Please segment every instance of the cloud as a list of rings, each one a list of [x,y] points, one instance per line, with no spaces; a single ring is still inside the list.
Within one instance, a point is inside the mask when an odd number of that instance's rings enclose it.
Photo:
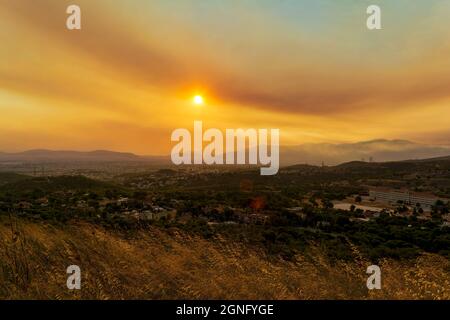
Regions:
[[[16,18],[21,18],[21,24],[27,24],[45,35],[50,45],[59,46],[69,55],[79,55],[81,62],[86,57],[103,68],[99,70],[130,86],[155,86],[160,90],[169,92],[197,83],[207,88],[222,101],[291,113],[334,114],[378,108],[407,107],[409,103],[417,103],[437,100],[448,97],[448,88],[450,84],[450,69],[436,69],[436,66],[449,66],[441,61],[431,60],[432,53],[425,52],[419,59],[381,70],[383,63],[364,63],[365,58],[357,55],[358,50],[349,50],[349,46],[336,43],[335,47],[321,47],[323,41],[310,39],[299,41],[283,35],[286,30],[270,31],[274,46],[267,46],[258,35],[266,30],[242,30],[242,35],[228,34],[230,46],[243,41],[247,36],[256,51],[242,50],[226,55],[221,52],[229,49],[226,44],[206,50],[207,44],[199,45],[197,60],[191,60],[196,48],[187,48],[181,41],[175,48],[173,39],[167,46],[159,33],[143,30],[149,37],[144,37],[133,26],[106,6],[106,2],[78,1],[83,9],[83,31],[71,33],[62,27],[66,3],[60,1],[44,0],[33,6],[28,1],[16,1],[0,0],[0,5]],[[2,85],[18,89],[26,90],[27,82],[33,82],[27,86],[43,93],[49,88],[56,95],[61,94],[73,99],[87,99],[94,94],[80,82],[80,90],[67,90],[67,85],[60,82],[60,75],[45,78],[37,72],[27,75],[30,79],[16,78],[3,72]],[[353,45],[366,55],[366,40],[356,38]],[[178,24],[167,37],[187,40],[176,33],[182,25],[182,21]],[[347,58],[341,56],[346,50],[357,59],[350,65]],[[433,48],[433,52],[439,49],[450,51],[443,44],[443,48]],[[373,54],[369,54],[366,61],[373,61]],[[284,45],[286,52],[279,48]],[[313,52],[319,47],[321,52]],[[186,30],[195,31],[187,26]],[[441,54],[440,60],[447,55]],[[195,39],[191,44],[195,46]],[[231,62],[224,59],[231,58]]]
[[[286,13],[275,4],[258,6],[256,2],[239,3],[225,2],[179,2],[132,0],[125,2],[79,0],[83,19],[81,31],[67,31],[65,25],[67,2],[58,0],[22,1],[0,0],[0,34],[3,42],[0,54],[0,89],[34,101],[29,108],[47,110],[53,108],[52,122],[60,116],[59,123],[78,129],[72,135],[77,146],[88,144],[88,138],[76,140],[76,135],[84,136],[84,132],[75,125],[80,121],[95,127],[96,143],[109,139],[121,142],[105,144],[125,150],[127,140],[119,137],[120,121],[130,124],[126,131],[145,134],[160,134],[161,138],[151,147],[160,152],[167,149],[166,134],[175,126],[188,124],[197,116],[219,125],[226,120],[229,127],[247,124],[280,127],[291,143],[304,138],[327,141],[412,137],[422,142],[419,132],[424,132],[427,139],[440,140],[438,131],[450,125],[448,108],[450,80],[450,47],[445,40],[450,36],[447,19],[433,19],[445,16],[450,6],[433,6],[420,16],[404,17],[405,13],[398,9],[391,11],[385,28],[379,33],[369,33],[364,28],[364,12],[355,4],[341,4],[330,7],[316,3],[311,18],[305,12],[299,20],[293,12]],[[190,110],[180,101],[197,89],[203,89],[212,106],[206,106],[204,113]],[[7,99],[0,104],[11,122],[21,120],[35,131],[43,122],[20,116],[19,111],[6,110],[13,104]],[[99,125],[109,121],[116,124],[117,130]],[[132,145],[140,152],[146,149],[138,146],[144,139]],[[295,3],[300,11],[307,1],[300,1]],[[316,13],[325,21],[314,21]],[[153,127],[154,131],[133,128]],[[41,138],[51,142],[51,134]]]

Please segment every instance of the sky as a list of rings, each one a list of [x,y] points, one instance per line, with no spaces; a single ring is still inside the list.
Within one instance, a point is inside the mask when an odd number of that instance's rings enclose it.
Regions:
[[[204,128],[279,128],[282,145],[296,145],[307,143],[341,143],[381,139],[405,139],[428,144],[450,144],[450,0],[344,0],[340,1],[328,0],[151,0],[70,0],[0,0],[0,151],[12,152],[40,148],[62,150],[91,150],[104,149],[156,155],[168,154],[173,146],[170,140],[171,132],[178,128],[192,129],[194,120],[202,120]],[[73,3],[79,5],[82,13],[82,29],[71,31],[66,28],[66,8]],[[378,4],[382,11],[382,30],[368,31],[366,10],[369,4]],[[199,107],[191,102],[194,95],[203,95],[205,104]]]

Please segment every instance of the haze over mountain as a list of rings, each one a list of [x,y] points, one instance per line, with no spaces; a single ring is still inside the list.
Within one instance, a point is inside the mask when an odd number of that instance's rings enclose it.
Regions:
[[[288,165],[302,163],[317,165],[325,164],[326,165],[335,165],[346,162],[355,161],[364,161],[379,162],[396,161],[416,159],[423,159],[447,156],[450,156],[450,147],[420,144],[405,140],[391,140],[379,139],[354,143],[332,144],[323,143],[321,144],[305,144],[297,146],[282,147],[280,151],[280,161],[282,165]]]
[[[331,144],[327,143],[315,144],[306,144],[295,146],[282,146],[280,149],[280,164],[284,166],[297,164],[326,165],[335,165],[352,161],[363,161],[378,162],[395,161],[441,157],[450,156],[450,147],[446,146],[425,145],[404,140],[388,140],[381,139],[354,143]],[[30,150],[28,151],[13,153],[8,153],[0,152],[0,162],[147,162],[165,164],[170,164],[170,156],[142,156],[131,153],[117,152],[102,150],[88,152],[72,151]]]
[[[130,162],[143,161],[152,162],[166,162],[170,159],[166,157],[151,156],[140,156],[132,153],[118,152],[103,150],[99,150],[87,152],[77,151],[57,151],[41,149],[34,150],[30,150],[16,153],[8,153],[0,152],[0,162]]]

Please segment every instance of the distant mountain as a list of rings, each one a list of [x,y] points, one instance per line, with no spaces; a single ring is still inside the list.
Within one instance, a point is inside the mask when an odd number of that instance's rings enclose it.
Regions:
[[[321,143],[319,144],[306,144],[295,146],[282,146],[280,149],[280,164],[283,166],[289,166],[299,164],[319,165],[324,164],[330,166],[354,161],[373,162],[381,162],[425,159],[443,157],[450,157],[450,147],[442,146],[426,145],[404,140],[388,140],[381,139],[354,143],[334,144]],[[157,164],[171,164],[170,156],[141,156],[130,153],[117,152],[102,150],[88,152],[70,151],[31,150],[26,152],[12,153],[0,152],[0,163],[3,162],[145,162]]]
[[[303,163],[305,164],[320,165],[323,163],[326,165],[335,165],[347,162],[355,161],[376,162],[398,161],[416,159],[424,159],[450,156],[450,147],[442,146],[426,145],[404,140],[388,140],[380,139],[355,143],[339,144],[307,144],[296,146],[290,146],[282,147],[280,151],[280,161],[282,165],[290,165]]]
[[[450,161],[450,156],[444,156],[442,157],[438,157],[422,159],[414,160],[416,162],[420,163],[421,162],[433,162],[446,161]],[[404,162],[414,161],[413,160],[408,160]]]
[[[37,149],[39,150],[32,150],[16,153],[8,153],[0,152],[0,162],[153,162],[151,163],[167,162],[169,158],[165,157],[139,156],[132,153],[114,152],[113,151],[99,150],[89,152],[71,151],[54,151]]]

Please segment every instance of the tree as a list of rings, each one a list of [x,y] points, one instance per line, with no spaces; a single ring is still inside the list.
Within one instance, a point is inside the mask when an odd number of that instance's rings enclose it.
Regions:
[[[133,198],[137,200],[145,200],[146,196],[147,198],[147,193],[143,191],[135,191],[133,195]]]
[[[323,204],[324,208],[328,209],[332,209],[334,206],[334,205],[330,200],[326,199],[324,201],[323,199]]]

